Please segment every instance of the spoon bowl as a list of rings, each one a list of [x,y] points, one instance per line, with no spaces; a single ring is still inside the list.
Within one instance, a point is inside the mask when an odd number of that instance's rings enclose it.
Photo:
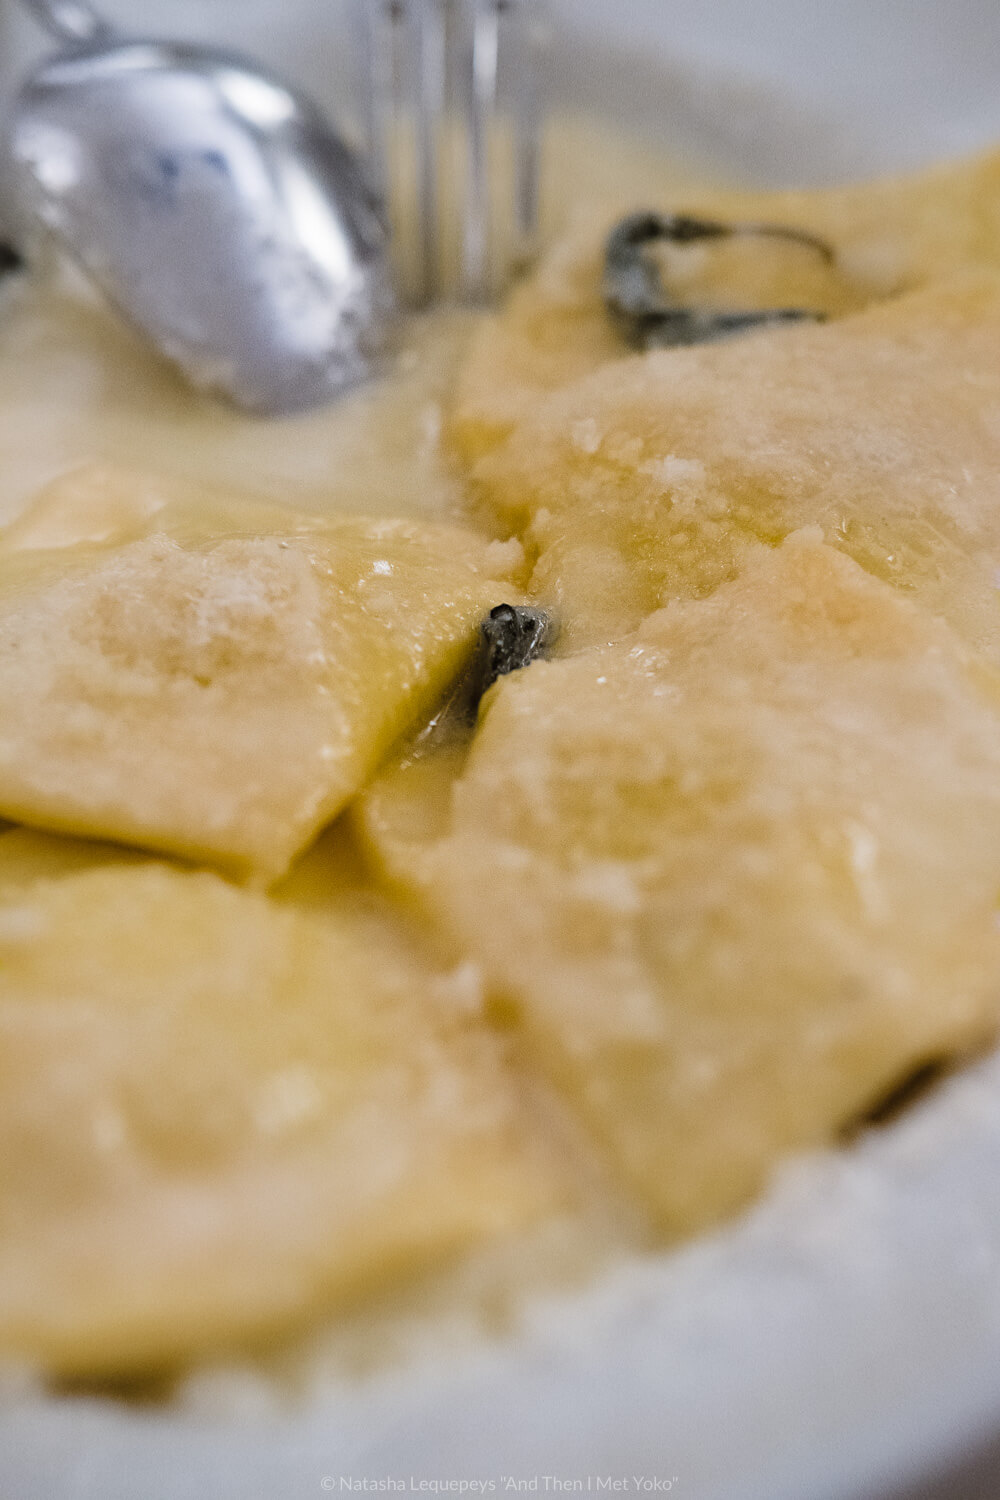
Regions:
[[[117,41],[95,17],[93,33],[81,41],[59,28],[71,50],[46,62],[24,83],[17,98],[9,138],[14,190],[21,208],[52,232],[116,307],[194,383],[253,411],[274,414],[316,406],[365,377],[392,318],[393,298],[387,260],[388,229],[361,162],[315,107],[280,80],[234,53],[165,42]],[[75,18],[92,14],[72,5]]]

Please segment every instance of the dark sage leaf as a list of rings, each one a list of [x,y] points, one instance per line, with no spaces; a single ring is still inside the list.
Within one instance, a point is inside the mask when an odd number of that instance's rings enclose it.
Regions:
[[[557,632],[553,619],[546,611],[533,607],[502,604],[495,607],[480,627],[480,646],[474,707],[490,687],[502,676],[524,667],[537,658],[545,655],[553,643]]]
[[[750,329],[806,320],[821,321],[824,314],[800,308],[717,311],[687,307],[671,299],[664,286],[659,267],[648,247],[658,242],[686,245],[699,241],[741,236],[774,238],[801,244],[832,264],[835,253],[826,242],[806,232],[779,225],[751,222],[728,223],[686,215],[639,212],[624,218],[614,227],[606,243],[602,291],[607,309],[632,346],[642,349],[687,346],[727,338]]]
[[[841,1132],[844,1139],[850,1140],[863,1130],[893,1123],[913,1105],[922,1102],[947,1075],[955,1060],[935,1058],[920,1064],[890,1087],[881,1097],[872,1103],[858,1116],[846,1123]]]
[[[13,246],[6,242],[0,240],[0,276],[22,269],[23,259]]]
[[[420,753],[425,753],[439,745],[449,743],[457,736],[467,736],[475,722],[481,699],[499,677],[527,666],[534,659],[545,656],[556,639],[558,628],[554,617],[536,607],[501,604],[492,609],[480,625],[478,646],[471,661],[454,684],[436,713],[418,736],[416,743]]]

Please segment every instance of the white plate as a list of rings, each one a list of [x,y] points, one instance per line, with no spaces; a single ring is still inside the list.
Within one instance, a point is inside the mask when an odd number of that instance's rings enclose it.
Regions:
[[[924,1500],[985,1500],[1000,1493],[1000,1474],[987,1453],[937,1481],[932,1476],[1000,1435],[1000,1057],[967,1071],[903,1121],[851,1150],[791,1165],[767,1198],[742,1220],[679,1254],[621,1268],[584,1292],[530,1304],[515,1337],[462,1350],[446,1340],[390,1373],[361,1382],[328,1382],[304,1405],[284,1415],[262,1401],[251,1377],[221,1393],[228,1414],[164,1415],[91,1400],[44,1400],[28,1390],[9,1392],[0,1427],[0,1496],[21,1500],[286,1500],[399,1476],[414,1494],[422,1481],[492,1481],[494,1495],[509,1493],[504,1477],[555,1497],[557,1481],[578,1481],[592,1494],[640,1494],[639,1475],[684,1500],[864,1500],[905,1493]],[[828,0],[820,8],[793,0],[550,0],[563,36],[555,66],[561,92],[766,179],[808,181],[920,161],[1000,137],[1000,9],[995,0]],[[106,7],[117,19],[176,34],[225,37],[271,58],[323,96],[343,88],[343,55],[330,5],[274,0],[177,0],[169,7],[120,2]],[[30,29],[7,13],[2,84],[32,47]]]

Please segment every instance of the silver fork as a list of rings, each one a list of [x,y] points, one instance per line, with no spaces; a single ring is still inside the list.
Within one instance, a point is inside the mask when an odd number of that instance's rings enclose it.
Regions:
[[[366,87],[365,108],[369,155],[388,205],[403,263],[396,269],[412,300],[419,305],[451,294],[475,303],[489,300],[533,251],[538,233],[541,108],[541,59],[545,36],[540,0],[355,0]]]

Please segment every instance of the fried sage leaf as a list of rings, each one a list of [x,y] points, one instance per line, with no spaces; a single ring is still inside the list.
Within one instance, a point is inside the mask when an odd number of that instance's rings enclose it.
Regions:
[[[21,269],[24,263],[18,251],[9,243],[5,241],[0,241],[0,277]]]
[[[536,607],[502,604],[493,608],[480,627],[480,651],[476,669],[475,700],[476,704],[500,677],[524,668],[534,660],[544,657],[556,638],[558,628],[551,614]]]
[[[612,230],[606,242],[603,292],[607,309],[632,345],[641,349],[678,347],[717,341],[752,329],[784,323],[822,320],[822,313],[802,308],[780,308],[740,311],[687,307],[673,300],[664,286],[659,266],[648,250],[657,242],[683,245],[732,237],[758,237],[779,239],[808,247],[830,263],[833,259],[832,247],[814,235],[784,225],[750,222],[725,222],[688,215],[639,212],[625,217]]]

